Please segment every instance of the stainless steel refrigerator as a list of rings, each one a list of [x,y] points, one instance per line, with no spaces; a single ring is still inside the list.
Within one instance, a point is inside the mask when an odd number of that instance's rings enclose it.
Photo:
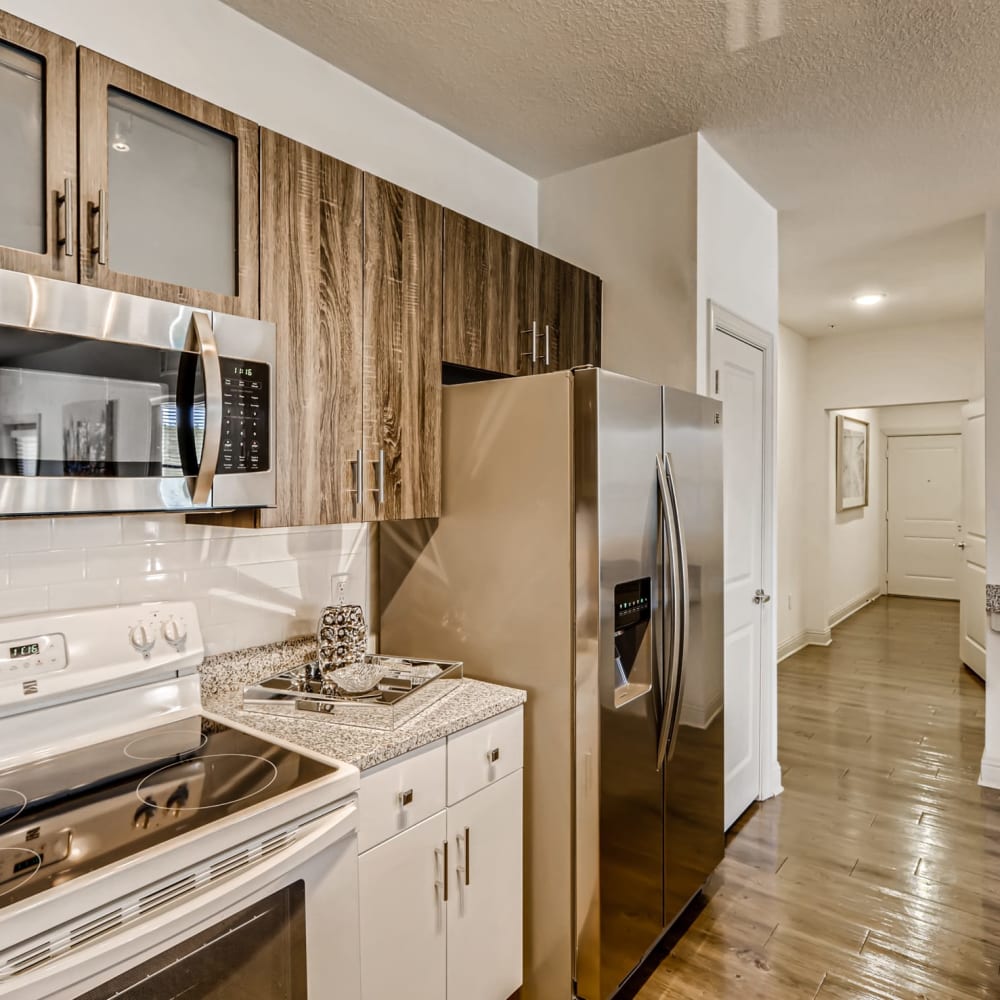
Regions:
[[[604,1000],[614,995],[704,884],[723,856],[723,525],[721,405],[716,401],[594,368],[454,386],[443,390],[443,514],[440,520],[384,524],[379,535],[380,640],[383,651],[464,660],[467,676],[527,688],[525,747],[525,1000]]]

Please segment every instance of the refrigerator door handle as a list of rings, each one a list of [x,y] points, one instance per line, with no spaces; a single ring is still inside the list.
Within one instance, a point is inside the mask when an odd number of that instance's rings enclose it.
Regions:
[[[664,563],[661,581],[661,597],[660,608],[664,653],[663,660],[667,663],[667,565],[669,561],[671,615],[669,668],[664,681],[664,703],[657,744],[657,770],[661,769],[666,758],[672,730],[681,652],[680,633],[681,627],[679,598],[681,583],[679,570],[680,556],[678,549],[678,534],[676,528],[676,515],[663,456],[658,454],[656,458],[661,517],[664,539]]]
[[[679,725],[685,689],[686,675],[685,671],[689,639],[690,611],[690,578],[685,533],[678,503],[670,453],[665,454],[666,467],[666,479],[673,510],[679,558],[679,571],[681,590],[679,602],[680,637],[677,667],[676,692],[667,745],[667,762],[672,759],[676,746],[676,736]]]

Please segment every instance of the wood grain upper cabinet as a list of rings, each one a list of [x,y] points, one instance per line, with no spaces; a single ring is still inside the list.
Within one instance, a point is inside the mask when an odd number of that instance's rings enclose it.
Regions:
[[[560,278],[560,326],[562,333],[559,344],[559,364],[563,369],[588,364],[600,366],[601,357],[601,324],[602,290],[601,280],[595,275],[567,263],[562,262]]]
[[[366,495],[375,499],[374,520],[390,520],[439,516],[441,507],[440,453],[441,439],[442,285],[443,210],[439,205],[384,180],[365,175],[364,300],[364,402],[365,446],[364,479]]]
[[[277,508],[259,511],[259,524],[264,527],[341,523],[363,519],[356,480],[357,451],[362,445],[363,174],[360,170],[278,134],[261,130],[261,317],[276,323],[278,366],[277,371]]]
[[[0,159],[0,268],[77,281],[77,241],[74,229],[76,193],[76,48],[72,42],[0,11],[0,133],[3,149]]]
[[[82,47],[78,54],[80,224],[82,244],[80,279],[83,283],[241,315],[258,316],[259,152],[258,126],[245,119]]]

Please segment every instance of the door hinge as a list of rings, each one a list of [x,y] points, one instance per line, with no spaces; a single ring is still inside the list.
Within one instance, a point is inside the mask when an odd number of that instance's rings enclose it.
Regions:
[[[720,373],[719,369],[716,369],[714,375],[714,392],[717,397],[720,392]]]

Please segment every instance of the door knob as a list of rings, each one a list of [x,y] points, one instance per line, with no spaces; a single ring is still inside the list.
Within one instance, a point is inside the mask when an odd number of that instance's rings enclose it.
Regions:
[[[957,548],[963,550],[966,548],[966,544],[964,541],[960,541],[955,543]]]
[[[756,590],[753,598],[753,602],[758,605],[766,604],[770,602],[771,596],[761,589]]]

